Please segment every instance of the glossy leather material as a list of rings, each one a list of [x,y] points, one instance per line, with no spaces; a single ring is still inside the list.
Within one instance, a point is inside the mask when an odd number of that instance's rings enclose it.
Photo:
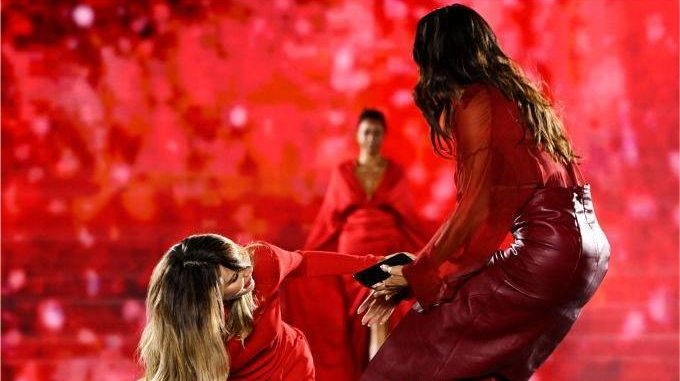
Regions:
[[[426,313],[410,312],[395,329],[362,377],[361,381],[399,381],[492,380],[526,381],[550,354],[569,331],[584,305],[592,296],[602,281],[608,267],[610,246],[595,217],[589,185],[569,188],[551,187],[537,189],[515,218],[512,229],[514,241],[510,247],[492,255],[487,266],[461,284],[453,297]]]

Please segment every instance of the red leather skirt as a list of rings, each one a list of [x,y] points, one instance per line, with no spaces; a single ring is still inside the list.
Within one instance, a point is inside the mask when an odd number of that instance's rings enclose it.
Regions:
[[[411,310],[398,325],[362,376],[361,381],[415,381],[492,380],[524,381],[529,379],[539,365],[544,362],[569,331],[584,305],[592,296],[602,281],[608,267],[610,246],[596,219],[588,185],[582,187],[538,189],[518,214],[512,228],[514,242],[507,250],[494,252],[487,266],[466,280],[460,287],[452,300],[446,301],[426,313]]]

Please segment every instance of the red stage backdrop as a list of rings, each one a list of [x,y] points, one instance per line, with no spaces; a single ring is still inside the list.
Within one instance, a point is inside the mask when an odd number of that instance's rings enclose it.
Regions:
[[[219,232],[242,242],[260,238],[293,250],[301,245],[318,208],[332,166],[355,153],[353,137],[356,117],[362,106],[384,109],[389,125],[385,152],[406,167],[421,216],[436,224],[453,208],[453,164],[435,157],[428,141],[427,128],[410,96],[417,74],[410,56],[416,21],[428,11],[445,2],[389,0],[265,1],[227,1],[7,0],[2,3],[2,374],[4,380],[129,380],[140,375],[133,353],[144,321],[144,297],[150,270],[167,247],[192,232]],[[601,222],[613,246],[610,273],[570,335],[532,381],[678,381],[678,2],[670,0],[638,1],[482,0],[463,2],[477,9],[494,26],[503,47],[535,78],[546,82],[562,113],[591,183]]]

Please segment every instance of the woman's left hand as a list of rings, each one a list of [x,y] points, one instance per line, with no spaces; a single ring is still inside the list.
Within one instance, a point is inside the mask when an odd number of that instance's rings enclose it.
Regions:
[[[376,296],[375,291],[371,291],[357,310],[357,314],[365,313],[362,319],[362,325],[373,326],[379,324],[384,324],[392,314],[397,304],[396,302],[386,300],[382,297]]]
[[[389,300],[396,295],[408,287],[408,282],[403,275],[402,270],[403,266],[394,266],[382,265],[381,269],[391,275],[389,278],[382,282],[377,283],[373,287],[376,297],[383,297],[387,300]]]

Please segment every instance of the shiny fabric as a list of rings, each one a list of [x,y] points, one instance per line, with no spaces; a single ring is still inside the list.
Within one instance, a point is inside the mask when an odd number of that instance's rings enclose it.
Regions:
[[[339,164],[333,173],[322,205],[309,234],[305,249],[335,251],[348,254],[363,255],[369,254],[386,255],[399,251],[415,251],[424,245],[423,234],[410,198],[405,174],[399,165],[389,160],[384,175],[371,197],[366,194],[356,177],[356,161],[348,160]],[[283,311],[284,319],[304,332],[310,344],[316,366],[318,381],[356,381],[368,362],[368,328],[361,324],[361,317],[354,312],[369,291],[357,283],[349,276],[340,277],[307,279],[303,281],[291,280],[285,286]],[[409,309],[409,305],[405,303],[395,312],[390,320],[390,326],[394,326]]]
[[[600,284],[607,270],[610,247],[594,215],[589,186],[583,186],[583,180],[575,162],[565,165],[557,162],[528,136],[518,121],[515,105],[492,86],[476,84],[467,88],[455,106],[452,114],[458,161],[457,166],[458,206],[412,264],[403,267],[403,271],[421,312],[413,310],[402,320],[362,376],[363,381],[411,381],[476,380],[485,379],[526,381],[564,337],[585,304]],[[500,246],[509,231],[515,239],[508,249],[502,251]]]
[[[285,323],[281,317],[279,290],[282,281],[287,278],[295,278],[314,279],[308,277],[350,274],[375,263],[378,258],[371,256],[352,256],[334,253],[310,251],[290,252],[266,243],[261,243],[252,246],[253,264],[253,278],[255,282],[254,294],[257,306],[254,316],[254,327],[252,333],[242,342],[237,337],[226,342],[231,367],[229,380],[265,381],[313,381],[315,373],[312,356],[303,332]]]
[[[361,381],[435,381],[490,378],[499,380],[526,381],[564,337],[580,313],[581,309],[594,293],[607,271],[610,247],[595,217],[589,186],[569,188],[545,188],[536,190],[514,221],[512,231],[515,240],[509,248],[494,253],[485,267],[460,283],[453,299],[442,303],[425,313],[411,311],[400,323],[362,376]]]

